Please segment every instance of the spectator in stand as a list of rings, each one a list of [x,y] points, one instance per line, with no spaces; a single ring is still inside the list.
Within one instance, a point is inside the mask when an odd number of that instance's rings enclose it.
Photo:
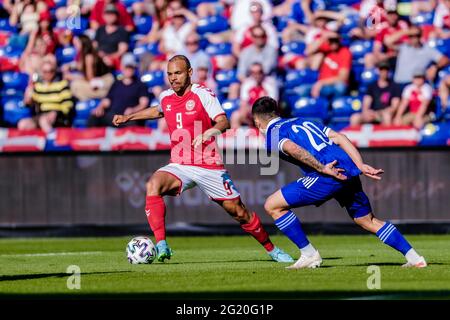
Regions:
[[[21,71],[30,75],[30,76],[39,71],[44,60],[52,60],[56,65],[56,59],[54,56],[55,50],[58,43],[57,39],[51,27],[51,17],[49,11],[42,11],[39,16],[39,22],[38,29],[31,32],[27,45],[20,59],[19,67]]]
[[[359,11],[359,26],[352,29],[349,34],[351,37],[363,39],[371,39],[375,38],[383,24],[387,21],[387,11],[396,10],[397,4],[397,0],[362,0]]]
[[[306,45],[305,51],[306,53],[310,51],[312,46],[315,46],[315,42],[323,36],[332,36],[337,34],[327,27],[328,19],[319,12],[311,15],[313,23],[312,25],[308,25],[292,22],[289,25],[282,33],[283,43],[286,44],[293,41],[303,40]],[[281,60],[281,65],[288,68],[295,69],[302,69],[309,68],[314,70],[318,70],[322,61],[323,55],[319,52],[315,52],[306,56],[293,53],[286,53]]]
[[[352,126],[359,125],[363,123],[379,123],[383,125],[391,125],[394,116],[400,102],[401,93],[399,88],[389,77],[390,65],[387,61],[378,63],[378,77],[377,81],[369,85],[367,92],[363,97],[362,113],[354,113],[350,119],[350,123]]]
[[[133,54],[127,53],[122,57],[121,68],[123,78],[114,82],[106,97],[102,99],[99,105],[93,110],[88,122],[88,127],[109,126],[113,126],[112,121],[114,114],[124,114],[126,115],[140,111],[148,107],[150,101],[147,86],[136,76],[137,62]],[[144,123],[140,121],[132,121],[131,123],[127,123],[127,126],[140,125],[144,125]]]
[[[65,6],[61,6],[57,8],[55,14],[56,18],[58,21],[62,21],[67,19],[73,16],[75,10],[79,10],[79,13],[83,16],[87,16],[90,14],[96,3],[96,0],[67,0],[66,4]]]
[[[408,43],[400,45],[397,58],[394,79],[396,83],[400,84],[403,88],[413,80],[413,74],[414,70],[425,70],[428,66],[426,74],[429,81],[434,81],[438,69],[448,65],[449,59],[436,49],[422,43],[421,39],[422,33],[420,28],[416,26],[412,26],[408,29],[399,31],[384,39],[387,46],[391,46],[405,35],[409,37]],[[432,62],[436,63],[428,67]]]
[[[297,88],[297,93],[301,96],[306,96],[310,95],[315,98],[320,96],[332,99],[336,97],[343,96],[347,92],[352,61],[351,53],[347,47],[342,46],[340,37],[336,34],[330,33],[325,33],[305,51],[307,55],[318,53],[322,53],[323,57],[319,70],[319,74],[318,81],[313,85],[303,85]]]
[[[212,68],[211,62],[211,58],[200,48],[200,36],[196,33],[190,33],[187,37],[184,45],[186,49],[178,53],[187,57],[191,63],[191,66],[194,72],[193,74],[192,81],[196,83],[198,82],[198,71],[197,73],[199,67],[206,67],[210,72]]]
[[[369,69],[374,68],[377,63],[385,60],[389,61],[391,68],[394,69],[398,52],[397,50],[399,45],[408,41],[408,36],[404,35],[393,42],[388,41],[389,45],[386,44],[385,39],[389,39],[389,36],[397,32],[406,30],[409,28],[408,23],[400,19],[396,9],[391,9],[387,11],[386,17],[386,21],[380,24],[380,29],[375,38],[372,53],[366,54],[365,58],[365,67]]]
[[[262,21],[269,21],[272,17],[272,6],[271,1],[265,0],[236,0],[232,9],[232,14],[230,19],[231,29],[234,31],[238,30],[242,28],[250,27],[253,23],[253,18],[251,13],[250,8],[253,3],[257,2],[263,7],[263,12]]]
[[[441,109],[441,114],[443,114],[446,110],[448,106],[448,102],[450,93],[450,75],[447,74],[440,82],[438,92],[440,101]]]
[[[277,65],[277,49],[268,44],[267,39],[267,35],[264,29],[260,26],[255,26],[251,28],[251,35],[253,44],[244,49],[239,57],[238,66],[237,72],[239,80],[243,81],[245,79],[247,71],[253,63],[258,62],[262,65],[264,70],[264,74],[269,75],[273,74]]]
[[[240,108],[233,113],[230,120],[231,128],[238,128],[242,125],[253,125],[253,120],[251,111],[253,103],[259,98],[265,96],[269,96],[278,101],[278,89],[276,81],[273,77],[269,77],[264,74],[263,64],[256,62],[251,65],[248,73],[248,77],[242,83],[240,95]]]
[[[271,46],[278,49],[279,43],[277,32],[271,21],[263,21],[263,7],[259,2],[255,1],[251,3],[249,10],[251,14],[252,20],[252,24],[248,26],[243,26],[236,30],[234,33],[232,44],[233,44],[233,52],[235,56],[239,56],[240,52],[245,48],[253,44],[253,40],[251,35],[251,31],[252,27],[257,26],[261,26],[265,31],[267,35],[267,43]]]
[[[223,17],[229,18],[231,15],[231,9],[235,2],[235,0],[219,0],[216,2],[202,2],[198,5],[196,9],[197,15],[199,18],[203,18],[211,16],[220,15],[225,16]]]
[[[64,78],[71,81],[71,90],[73,94],[78,100],[83,101],[91,99],[97,99],[105,97],[114,81],[114,78],[109,67],[107,66],[99,56],[90,38],[85,35],[81,35],[74,38],[73,41],[74,46],[77,50],[77,59],[71,69],[64,69]]]
[[[31,118],[26,118],[19,121],[18,126],[19,130],[28,130],[40,128],[47,133],[51,131],[55,127],[70,127],[73,116],[73,108],[74,104],[67,80],[59,80],[56,75],[56,66],[49,62],[44,62],[41,69],[42,79],[31,85],[27,89],[25,96],[25,103],[32,106],[35,116]]]
[[[198,19],[195,14],[183,7],[180,1],[170,2],[169,4],[167,13],[168,19],[161,31],[160,51],[165,53],[167,58],[179,52],[186,50],[184,45],[189,34],[195,32],[196,26]]]
[[[394,120],[394,125],[412,125],[417,129],[421,129],[423,125],[431,120],[429,108],[433,97],[433,89],[429,84],[425,82],[425,71],[417,70],[413,72],[413,82],[405,87],[402,93],[402,99]]]
[[[95,37],[95,47],[97,48],[99,55],[103,60],[106,65],[115,69],[119,69],[121,56],[128,51],[128,44],[129,38],[128,33],[122,26],[118,25],[119,12],[114,4],[109,4],[105,9],[103,16],[103,18],[106,24],[97,29]]]
[[[114,6],[116,10],[118,18],[117,24],[126,29],[126,31],[131,32],[134,30],[134,23],[132,18],[124,4],[117,0],[98,0],[93,7],[89,18],[90,22],[90,27],[94,30],[96,30],[103,26],[107,24],[104,13],[107,7]]]

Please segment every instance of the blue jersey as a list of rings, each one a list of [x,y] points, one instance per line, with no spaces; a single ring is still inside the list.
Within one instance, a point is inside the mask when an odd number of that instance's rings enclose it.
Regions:
[[[296,160],[282,151],[282,146],[285,141],[290,140],[309,152],[320,162],[324,164],[337,160],[336,167],[344,169],[343,174],[350,178],[361,175],[361,172],[347,153],[342,148],[335,144],[328,137],[329,128],[318,122],[297,118],[285,119],[279,118],[271,121],[267,127],[266,146],[269,152],[275,151],[279,152],[280,158],[296,165],[302,170],[305,176],[315,176],[322,175],[314,169]]]

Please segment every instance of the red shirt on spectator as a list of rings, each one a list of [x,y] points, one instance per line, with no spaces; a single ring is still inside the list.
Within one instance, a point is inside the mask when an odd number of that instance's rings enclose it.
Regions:
[[[322,80],[338,76],[339,75],[339,71],[343,69],[347,70],[351,69],[352,60],[352,56],[350,50],[346,47],[340,47],[338,51],[329,51],[329,47],[328,43],[321,46],[320,51],[324,52],[325,56],[319,70],[319,80]]]
[[[379,42],[383,44],[385,37],[399,31],[408,29],[408,24],[404,21],[398,21],[398,22],[397,26],[393,27],[386,24],[375,37],[375,41]],[[396,42],[396,46],[397,45],[407,41],[409,36],[405,35],[400,40]],[[386,53],[393,53],[393,50],[388,48]]]
[[[433,95],[433,88],[428,84],[426,83],[420,87],[418,87],[413,84],[406,86],[402,94],[402,98],[409,100],[409,112],[414,113],[418,112],[423,101],[431,100]]]
[[[131,16],[127,11],[126,7],[120,2],[114,2],[115,5],[119,13],[119,18],[118,20],[120,25],[124,27],[130,27],[134,28],[134,24],[133,20]],[[103,15],[105,8],[107,4],[106,4],[105,0],[98,0],[92,9],[91,14],[89,20],[97,22],[101,26],[106,24],[103,19]]]

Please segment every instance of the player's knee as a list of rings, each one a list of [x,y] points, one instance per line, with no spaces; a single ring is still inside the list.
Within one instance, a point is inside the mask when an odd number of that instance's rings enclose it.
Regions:
[[[150,178],[146,184],[147,195],[152,196],[156,196],[161,194],[161,185],[157,179]]]
[[[270,200],[270,198],[268,198],[265,203],[264,206],[264,208],[267,214],[273,217],[274,216],[278,215],[281,210],[278,208],[276,208]]]

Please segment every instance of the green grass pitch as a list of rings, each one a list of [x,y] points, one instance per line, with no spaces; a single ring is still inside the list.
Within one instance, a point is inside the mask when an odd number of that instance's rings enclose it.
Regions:
[[[321,268],[304,270],[285,270],[286,264],[273,263],[256,241],[247,236],[169,237],[168,241],[175,253],[171,260],[165,263],[155,262],[149,265],[130,265],[126,259],[125,246],[132,237],[102,238],[50,238],[0,239],[0,298],[11,296],[20,297],[24,295],[78,297],[118,297],[164,299],[297,299],[301,298],[326,299],[450,299],[450,235],[408,235],[407,238],[418,251],[426,257],[430,267],[423,269],[405,269],[400,267],[404,262],[403,255],[382,244],[375,236],[327,236],[317,235],[309,238],[320,251],[324,261]],[[81,272],[80,289],[69,290],[66,285],[70,275],[66,272],[69,265],[78,265]],[[381,289],[368,289],[367,280],[372,274],[367,271],[370,265],[379,265]],[[298,251],[284,236],[273,236],[271,240],[298,259]]]

